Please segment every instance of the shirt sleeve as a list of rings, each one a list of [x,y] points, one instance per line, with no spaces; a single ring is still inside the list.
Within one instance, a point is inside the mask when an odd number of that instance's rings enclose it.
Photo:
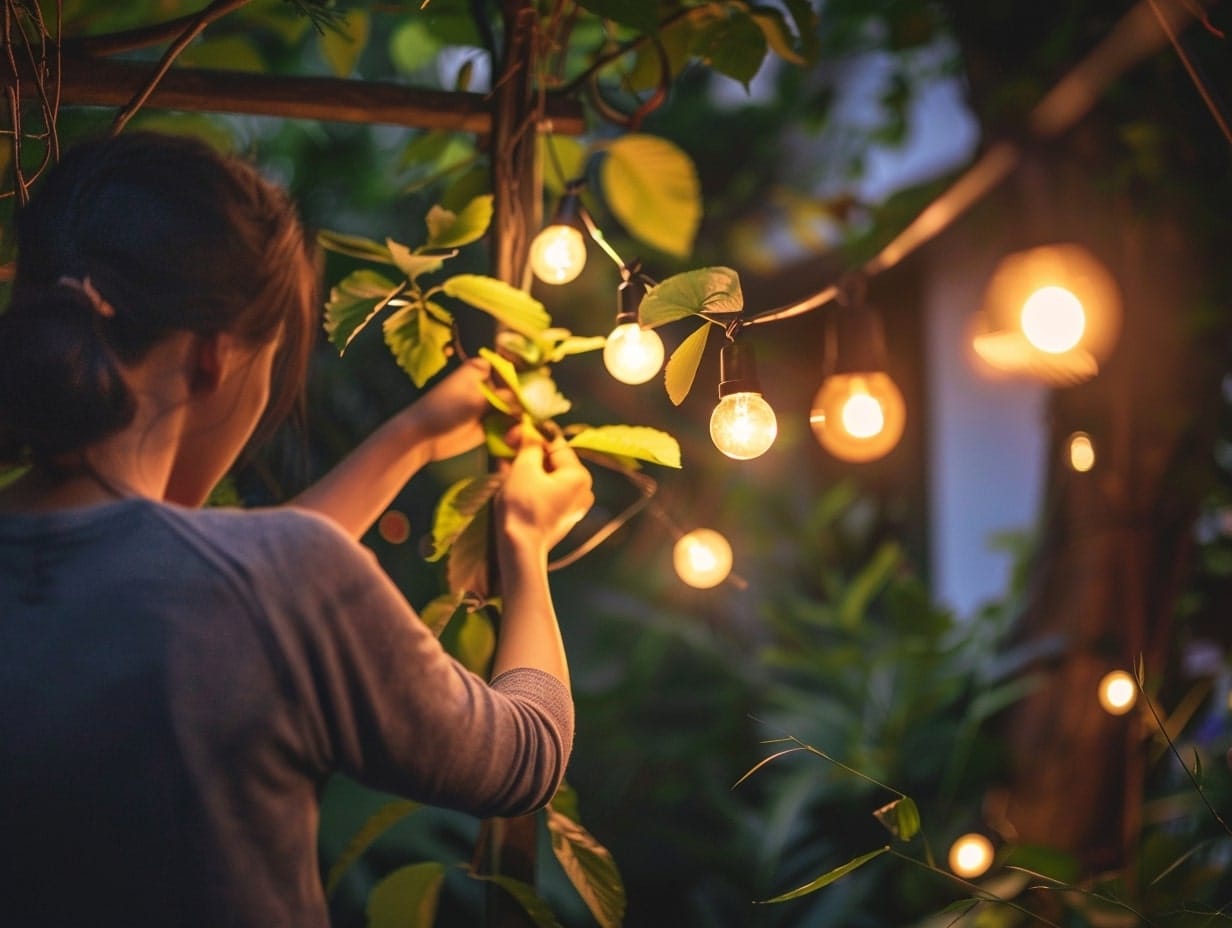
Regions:
[[[564,777],[573,739],[573,705],[566,686],[548,673],[528,667],[504,672],[489,685],[448,655],[377,563],[374,556],[321,517],[299,512],[288,544],[271,544],[272,560],[291,602],[271,609],[276,636],[282,640],[294,691],[303,702],[304,748],[309,762],[348,774],[364,784],[423,802],[484,816],[522,814],[547,804]]]

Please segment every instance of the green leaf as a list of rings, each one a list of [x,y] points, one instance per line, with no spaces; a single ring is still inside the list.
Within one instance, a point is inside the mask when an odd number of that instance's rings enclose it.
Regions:
[[[717,314],[737,313],[743,309],[743,296],[738,272],[726,267],[713,266],[695,269],[668,277],[648,290],[640,305],[639,313],[642,324],[650,329],[701,312]]]
[[[463,621],[458,633],[458,651],[457,656],[461,663],[477,675],[486,676],[495,647],[495,632],[491,620],[481,612],[468,612]]]
[[[525,408],[526,402],[521,393],[521,385],[519,376],[513,364],[507,359],[487,348],[480,348],[479,353],[481,357],[488,361],[492,368],[493,373],[512,391],[519,406]],[[493,401],[494,397],[490,395],[488,400]],[[494,402],[497,408],[502,408]]]
[[[392,64],[399,73],[410,75],[431,65],[439,54],[443,41],[435,35],[423,16],[407,16],[402,19],[391,35],[389,41],[389,53]]]
[[[680,73],[690,60],[694,33],[697,27],[693,16],[686,16],[660,29],[658,33],[658,44],[647,43],[638,49],[633,65],[626,78],[630,89],[640,92],[653,90],[663,83],[663,59],[665,54],[670,78]]]
[[[686,258],[691,251],[702,213],[700,186],[694,165],[686,153],[670,141],[653,136],[634,133],[620,137],[605,145],[607,155],[600,166],[600,181],[605,200],[616,217],[630,234],[640,241],[675,257]]]
[[[382,308],[401,291],[403,285],[394,283],[382,275],[370,270],[362,269],[351,273],[331,289],[329,299],[325,307],[324,328],[332,344],[343,353],[357,334]]]
[[[414,281],[419,275],[435,271],[442,267],[444,260],[452,255],[432,254],[418,254],[406,246],[387,238],[386,246],[392,261],[406,276],[410,281]]]
[[[341,78],[349,77],[355,70],[361,55],[367,45],[370,28],[370,14],[364,11],[351,9],[337,27],[327,30],[320,34],[319,39],[322,53],[335,75]]]
[[[577,891],[601,928],[618,928],[623,922],[626,905],[626,896],[622,880],[610,853],[601,845],[576,821],[550,807],[547,811],[547,825],[554,854]]]
[[[426,219],[429,235],[427,248],[454,248],[470,244],[483,236],[489,227],[493,212],[493,195],[486,194],[473,199],[462,211],[455,213],[436,204],[431,208]]]
[[[822,888],[840,879],[872,860],[890,850],[889,846],[885,846],[856,858],[820,876],[811,882],[779,896],[762,901],[767,904],[786,901],[804,896]]]
[[[317,233],[317,241],[322,248],[353,257],[388,264],[396,264],[388,247],[370,239],[358,236],[322,230]]]
[[[669,358],[665,370],[665,388],[672,403],[679,406],[687,396],[693,384],[703,356],[709,333],[712,327],[708,322],[703,324],[689,336],[683,340]]]
[[[731,9],[728,17],[715,19],[696,35],[691,51],[713,69],[739,81],[747,87],[763,63],[767,50],[767,40],[762,30],[752,17],[742,11]]]
[[[589,155],[587,147],[581,142],[571,137],[549,133],[543,133],[537,136],[537,154],[546,191],[556,197],[563,195],[567,183],[583,175]]]
[[[641,426],[611,425],[586,429],[572,436],[568,443],[575,449],[582,448],[651,462],[674,468],[681,468],[681,452],[677,440],[668,433],[653,428]]]
[[[399,309],[389,316],[383,324],[384,339],[399,365],[410,377],[416,386],[421,388],[446,365],[453,336],[451,326],[438,320],[423,305],[411,304]],[[435,307],[438,312],[445,313],[440,307]]]
[[[507,876],[474,873],[470,872],[471,877],[482,881],[495,883],[511,895],[522,907],[538,928],[562,928],[545,901],[538,896],[533,887],[523,882]]]
[[[884,587],[903,560],[900,547],[895,542],[885,542],[875,553],[869,563],[864,566],[852,581],[843,598],[838,612],[841,623],[847,628],[855,628],[864,615],[872,599]]]
[[[440,595],[428,603],[419,611],[419,617],[432,631],[439,638],[441,634],[461,609],[461,604],[457,595],[450,593]]]
[[[361,857],[365,850],[392,826],[420,808],[420,804],[409,800],[397,800],[382,806],[370,817],[352,837],[337,859],[331,866],[325,880],[325,896],[332,896],[346,871]]]
[[[230,36],[209,37],[184,49],[178,60],[185,66],[205,68],[224,68],[230,71],[261,72],[266,70],[266,64],[251,35],[228,35]]]
[[[785,0],[785,4],[793,19],[801,53],[808,64],[816,63],[820,55],[820,35],[818,27],[818,15],[811,0]]]
[[[658,27],[658,0],[578,0],[578,5],[597,16],[628,26],[642,33],[653,33]]]
[[[895,837],[904,842],[911,840],[920,830],[921,822],[917,805],[911,798],[904,796],[885,805],[874,812],[876,819]]]
[[[433,528],[432,550],[426,560],[438,561],[447,553],[455,541],[497,491],[504,479],[495,473],[483,476],[469,477],[459,481],[446,490],[437,505]]]
[[[487,313],[509,328],[532,336],[549,326],[550,318],[542,303],[528,294],[502,281],[482,275],[462,274],[448,279],[441,286],[445,293]]]
[[[606,343],[606,336],[574,336],[570,335],[557,343],[548,354],[547,363],[557,363],[565,357],[603,349]]]
[[[383,879],[373,889],[367,901],[367,928],[433,928],[445,873],[445,865],[435,860],[401,867]]]

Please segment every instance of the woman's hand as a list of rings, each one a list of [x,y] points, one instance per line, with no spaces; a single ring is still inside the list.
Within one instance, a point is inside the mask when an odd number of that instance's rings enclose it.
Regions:
[[[594,502],[591,476],[567,442],[559,438],[546,443],[536,434],[519,429],[510,438],[516,454],[508,468],[506,482],[498,499],[498,511],[504,535],[516,543],[528,544],[545,553],[558,543],[585,514]]]
[[[484,433],[481,419],[490,407],[481,387],[490,374],[490,364],[482,359],[471,359],[462,364],[416,401],[409,410],[415,421],[417,433],[422,436],[425,461],[438,461],[469,451],[483,443]]]

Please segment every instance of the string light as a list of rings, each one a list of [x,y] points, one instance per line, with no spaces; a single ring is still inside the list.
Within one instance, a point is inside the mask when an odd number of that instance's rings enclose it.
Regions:
[[[958,876],[969,879],[981,876],[990,868],[994,857],[994,849],[990,840],[984,835],[977,833],[968,833],[958,838],[951,846],[948,857],[950,869]]]
[[[739,460],[753,459],[766,452],[777,437],[777,419],[772,408],[762,395],[756,373],[752,345],[731,340],[723,347],[720,358],[719,402],[713,410],[710,421],[710,434],[715,446],[728,457]]]
[[[1076,347],[1082,339],[1086,324],[1086,313],[1080,300],[1068,289],[1058,286],[1045,286],[1035,291],[1024,301],[1021,313],[1021,327],[1029,343],[1040,350],[1055,354],[1063,353]]]
[[[707,589],[716,586],[728,577],[733,565],[733,553],[730,544],[722,534],[712,529],[699,528],[680,536],[673,549],[673,565],[682,582],[699,589]]]
[[[863,302],[863,281],[845,282],[839,307],[830,320],[823,362],[824,376],[810,410],[810,425],[816,438],[825,449],[840,459],[855,462],[865,462],[881,458],[895,447],[903,434],[906,418],[905,404],[901,391],[885,370],[885,351],[879,316]]]
[[[1098,689],[1098,696],[1101,707],[1110,714],[1116,716],[1122,715],[1130,711],[1136,703],[1138,691],[1137,684],[1131,675],[1123,670],[1114,670],[1105,675],[1101,680]]]
[[[614,378],[626,384],[641,384],[653,378],[662,367],[665,353],[662,340],[655,331],[641,326],[638,320],[638,308],[646,290],[646,278],[640,272],[640,265],[636,262],[622,267],[622,281],[618,289],[618,307],[616,326],[607,338],[603,355],[605,367]]]
[[[1068,462],[1073,471],[1084,473],[1093,469],[1096,461],[1095,449],[1091,437],[1085,432],[1080,431],[1072,433],[1067,442]]]

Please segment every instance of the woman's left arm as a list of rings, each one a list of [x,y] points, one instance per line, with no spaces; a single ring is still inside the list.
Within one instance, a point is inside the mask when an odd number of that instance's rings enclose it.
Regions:
[[[470,359],[408,407],[384,423],[318,481],[290,501],[292,505],[313,510],[331,519],[358,540],[374,523],[406,483],[423,465],[476,448],[484,439],[481,419],[489,406],[480,386],[491,372],[486,360]]]

